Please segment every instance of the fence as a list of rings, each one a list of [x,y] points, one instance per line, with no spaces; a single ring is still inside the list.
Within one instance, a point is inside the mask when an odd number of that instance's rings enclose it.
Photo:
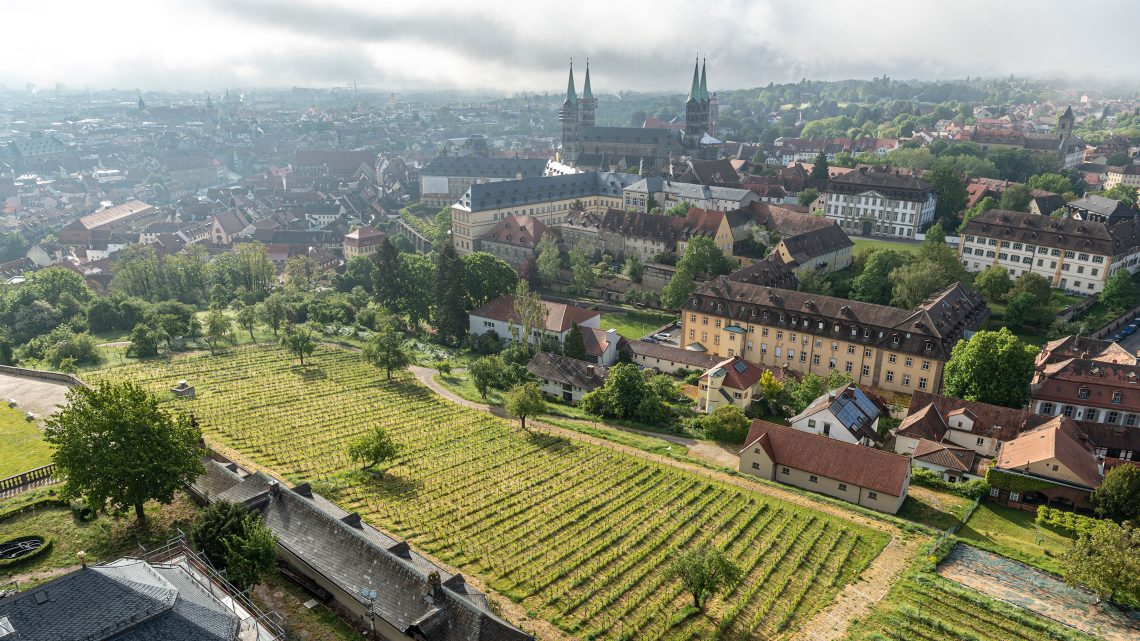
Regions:
[[[0,498],[12,495],[34,486],[45,485],[54,483],[55,464],[50,464],[0,480]]]
[[[9,374],[16,376],[30,378],[35,378],[60,382],[73,386],[85,386],[85,383],[77,377],[69,374],[10,366],[6,366],[0,365],[0,373]]]
[[[1117,317],[1099,329],[1091,333],[1090,337],[1096,339],[1103,339],[1113,334],[1119,329],[1130,323],[1133,318],[1140,314],[1140,306],[1137,306]]]

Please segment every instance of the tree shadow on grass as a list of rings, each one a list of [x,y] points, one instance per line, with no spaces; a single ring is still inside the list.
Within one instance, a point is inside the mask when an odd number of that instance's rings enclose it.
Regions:
[[[307,381],[323,380],[328,378],[327,372],[319,367],[307,366],[302,369],[299,365],[293,368],[293,371],[297,372],[302,380]]]
[[[525,433],[525,438],[528,443],[532,445],[546,450],[547,452],[559,455],[571,454],[580,449],[580,445],[568,438],[547,433],[527,430]]]

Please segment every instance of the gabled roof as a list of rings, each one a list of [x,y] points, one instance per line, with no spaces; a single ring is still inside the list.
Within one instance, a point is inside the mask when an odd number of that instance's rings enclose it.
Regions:
[[[907,174],[887,169],[861,167],[857,170],[832,178],[827,188],[826,192],[851,195],[875,191],[889,198],[912,201],[924,201],[932,192],[932,185],[912,174]]]
[[[473,184],[461,198],[457,206],[472,212],[535,204],[557,200],[575,199],[601,195],[618,198],[625,187],[641,179],[638,175],[599,171],[555,176],[538,177]]]
[[[587,355],[599,357],[607,351],[611,343],[617,343],[621,337],[613,330],[608,331],[587,327],[580,327],[585,345]]]
[[[855,385],[850,383],[829,391],[814,399],[804,411],[788,420],[791,424],[817,414],[822,411],[828,410],[857,441],[866,438],[876,442],[880,439],[871,426],[880,417],[880,409]]]
[[[797,235],[784,238],[781,242],[795,261],[802,265],[809,265],[813,260],[836,251],[853,247],[853,243],[850,239],[833,220],[831,225],[820,227]]]
[[[419,171],[421,176],[474,177],[504,179],[529,178],[542,176],[548,160],[540,158],[531,159],[517,158],[494,158],[475,156],[439,156]]]
[[[952,445],[940,443],[924,439],[920,439],[913,455],[913,459],[923,461],[943,468],[960,472],[972,472],[976,470],[975,465],[976,453],[972,450]]]
[[[576,322],[580,325],[600,314],[596,311],[588,310],[570,305],[543,300],[542,303],[547,307],[546,330],[553,332],[562,332],[569,329],[572,322]],[[521,324],[521,319],[515,309],[515,297],[510,294],[504,294],[471,312],[471,316],[507,322],[515,324]]]
[[[1098,487],[1102,479],[1095,454],[1083,438],[1083,434],[1073,420],[1059,415],[1040,427],[1024,433],[1003,446],[997,462],[997,467],[1014,471],[1019,471],[1026,466],[1046,460],[1055,459],[1086,486],[1092,488]]]
[[[638,340],[630,340],[622,344],[622,349],[636,355],[648,358],[660,359],[691,366],[696,369],[707,369],[713,367],[722,360],[718,357],[707,353],[678,348],[666,345]]]
[[[775,463],[887,494],[901,497],[910,473],[910,461],[908,457],[805,432],[761,420],[755,420],[751,425],[744,450],[750,449],[764,436],[767,442],[761,444]]]
[[[748,362],[739,356],[735,356],[718,363],[703,374],[700,378],[707,379],[723,376],[722,386],[740,390],[749,389],[758,382],[764,370],[758,366]]]
[[[527,365],[528,371],[538,378],[564,384],[568,384],[585,390],[590,391],[602,386],[608,371],[606,367],[591,364],[583,361],[546,352],[537,352]]]
[[[524,216],[511,215],[500,220],[494,227],[484,234],[482,238],[487,241],[530,249],[535,248],[542,236],[548,232],[548,227],[536,218],[528,215]]]
[[[1012,440],[1021,432],[1037,427],[1049,421],[1051,417],[1023,410],[934,394],[916,390],[912,395],[907,417],[901,423],[898,431],[900,435],[937,441],[941,440],[946,430],[957,425],[953,417],[966,411],[972,419],[971,433],[1005,442]],[[933,406],[940,427],[935,424],[935,416],[924,415],[924,410]]]
[[[944,419],[935,403],[926,403],[916,410],[912,399],[911,412],[901,422],[896,431],[896,436],[903,436],[911,438],[935,441],[941,441],[948,429]]]

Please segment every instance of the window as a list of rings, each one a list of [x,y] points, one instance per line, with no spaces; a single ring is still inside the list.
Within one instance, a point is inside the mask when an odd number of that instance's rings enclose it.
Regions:
[[[1007,260],[1008,258],[1008,254],[1004,252],[999,252],[998,257],[1001,260]]]
[[[930,368],[930,361],[928,360],[923,360],[921,365],[921,369],[924,370],[929,370]]]
[[[1064,257],[1067,259],[1071,259],[1075,256],[1075,252],[1073,251],[1066,250],[1064,253]]]
[[[734,391],[733,396],[736,399],[740,399],[742,398],[742,394],[739,392],[735,392]]]
[[[850,354],[854,354],[855,352],[855,346],[853,345],[848,345],[847,348],[847,353]]]
[[[1062,414],[1067,417],[1072,417],[1074,409],[1072,405],[1064,405],[1062,409]]]
[[[867,495],[868,499],[873,500],[877,500],[877,493],[873,491],[869,491]]]
[[[839,483],[838,486],[838,490],[841,491],[847,491],[847,485],[844,483]]]
[[[1041,407],[1041,413],[1047,415],[1053,415],[1054,405],[1051,403],[1044,403]]]
[[[823,432],[822,430],[823,435],[828,436],[830,435],[831,424],[827,422],[825,422],[823,426]]]
[[[927,387],[927,379],[924,377],[920,377],[919,380],[918,388],[921,390],[925,390]]]
[[[1137,417],[1133,414],[1127,414],[1125,417],[1124,424],[1130,426],[1135,426]]]
[[[902,383],[905,387],[910,385],[910,376],[909,374],[905,374],[903,376]]]
[[[818,481],[818,477],[815,475],[810,475],[809,477],[809,481],[815,483],[819,482]]]
[[[1081,386],[1078,391],[1078,399],[1089,399],[1089,391],[1087,387]]]
[[[781,331],[777,331],[776,334],[776,339],[778,340],[782,340],[783,338],[783,332]]]
[[[909,367],[913,366],[913,359],[909,357],[905,359],[905,367]]]
[[[782,467],[781,469],[781,473],[785,475],[791,474],[790,473],[790,471],[788,467]]]
[[[897,359],[896,355],[891,353],[888,357],[888,362],[892,364],[896,363]]]
[[[762,355],[766,354],[767,352],[767,347],[766,343],[761,343],[760,347],[760,351]]]
[[[1089,259],[1089,254],[1085,253],[1080,253],[1078,256],[1078,260],[1083,261],[1088,261]]]
[[[831,345],[831,350],[833,351],[837,351],[838,349],[838,343],[834,342],[832,342]]]
[[[893,382],[894,376],[893,370],[892,372],[888,370],[886,373],[885,378],[886,382]]]
[[[701,318],[703,326],[704,325],[708,325],[708,318],[709,317],[705,316]]]
[[[1104,261],[1104,256],[1097,255],[1092,257],[1092,262],[1096,264],[1102,264]]]
[[[805,351],[801,351],[799,357],[799,361],[802,363],[806,362],[807,357],[807,353]]]
[[[688,337],[691,341],[695,338],[695,330],[690,329],[688,333]]]
[[[794,358],[795,354],[795,350],[791,349],[787,349],[787,356],[788,360],[792,360]]]
[[[853,364],[850,360],[845,363],[845,372],[850,373],[853,371]]]
[[[872,350],[869,348],[865,348],[864,353],[864,357],[868,358],[872,356]]]
[[[831,369],[835,369],[837,365],[837,361],[834,357],[833,358],[829,358],[829,368]]]
[[[1119,416],[1119,413],[1115,411],[1110,411],[1106,413],[1105,423],[1115,424]]]
[[[1085,420],[1090,421],[1096,421],[1098,418],[1099,411],[1095,409],[1086,409],[1085,416]]]
[[[757,462],[753,462],[752,464],[752,468],[755,469],[759,469],[760,467],[759,463]]]
[[[697,318],[695,314],[691,314],[690,317],[690,322],[696,322]]]
[[[763,337],[767,337],[769,335],[769,331],[768,328],[762,328],[762,332],[761,332]]]
[[[1015,491],[1010,491],[1009,496],[1009,500],[1015,502],[1019,502],[1020,500],[1020,493]]]
[[[808,426],[812,428],[816,428],[816,420],[814,419],[809,419],[808,422]]]
[[[1114,391],[1112,395],[1112,404],[1120,404],[1122,400],[1122,393],[1119,391]]]
[[[778,358],[782,356],[782,348],[778,346],[776,347],[775,348],[775,357]]]
[[[816,366],[820,365],[820,355],[816,354],[812,356],[812,364]]]

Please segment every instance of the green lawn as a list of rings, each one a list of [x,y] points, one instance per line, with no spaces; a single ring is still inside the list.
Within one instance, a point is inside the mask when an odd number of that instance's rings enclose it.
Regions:
[[[914,253],[920,248],[921,244],[917,242],[904,242],[887,240],[870,238],[854,237],[850,237],[854,244],[853,253],[857,253],[865,249],[871,248],[878,249],[892,249],[898,251]]]
[[[1070,546],[1071,539],[1053,530],[1035,525],[1036,513],[1007,508],[983,501],[967,523],[958,533],[958,537],[970,544],[1037,567],[1055,573],[1059,573],[1058,557]]]
[[[971,503],[970,500],[956,495],[916,485],[912,483],[909,488],[907,498],[898,514],[899,517],[944,531],[959,523]]]
[[[49,463],[53,448],[43,440],[43,434],[37,423],[26,420],[23,412],[0,405],[0,478],[5,478]]]
[[[676,316],[662,313],[646,311],[629,311],[617,313],[608,312],[602,313],[601,326],[602,330],[616,329],[620,335],[630,340],[637,340],[671,321],[676,320]]]

